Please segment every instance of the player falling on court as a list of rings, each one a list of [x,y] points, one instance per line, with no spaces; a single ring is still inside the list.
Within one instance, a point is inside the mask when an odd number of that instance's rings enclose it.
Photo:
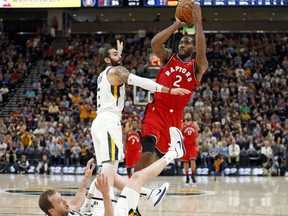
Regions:
[[[124,136],[125,146],[124,145],[125,153],[125,161],[128,175],[129,179],[134,171],[134,168],[136,164],[141,157],[142,151],[142,149],[140,141],[140,136],[137,132],[139,129],[139,123],[137,119],[133,119],[131,125],[131,129],[130,129],[126,132]]]
[[[181,96],[155,93],[154,96],[155,100],[147,105],[145,115],[142,121],[142,134],[141,138],[142,150],[142,156],[138,163],[136,164],[135,171],[143,169],[152,163],[155,159],[154,154],[159,157],[168,151],[169,135],[168,128],[174,126],[180,129],[183,116],[183,110],[189,101],[191,96],[199,84],[203,75],[208,67],[208,62],[206,56],[206,41],[202,26],[202,18],[200,5],[193,2],[192,11],[194,18],[195,31],[196,31],[195,39],[187,35],[183,36],[179,42],[178,53],[173,53],[164,47],[164,43],[168,40],[173,33],[179,29],[187,25],[176,18],[176,22],[160,32],[152,39],[151,44],[154,54],[160,59],[161,67],[156,78],[156,82],[169,87],[182,87],[190,90],[191,94]]]
[[[183,135],[184,139],[184,144],[186,151],[186,155],[185,155],[179,160],[183,162],[183,163],[186,179],[185,184],[189,184],[190,180],[189,173],[189,164],[191,168],[191,176],[192,184],[196,185],[195,173],[196,169],[197,147],[198,149],[197,137],[197,133],[200,129],[197,123],[198,122],[192,121],[192,117],[191,113],[185,113],[184,117],[184,121],[182,125],[181,131]]]

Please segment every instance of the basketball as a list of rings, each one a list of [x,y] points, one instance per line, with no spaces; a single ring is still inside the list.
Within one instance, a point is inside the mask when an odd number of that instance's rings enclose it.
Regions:
[[[175,16],[180,20],[188,24],[188,26],[193,25],[193,21],[194,21],[193,17],[192,8],[192,2],[189,0],[183,0],[182,2],[177,5],[176,10]]]

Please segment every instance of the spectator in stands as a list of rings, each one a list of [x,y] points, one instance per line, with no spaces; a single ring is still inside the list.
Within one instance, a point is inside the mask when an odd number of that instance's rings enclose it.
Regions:
[[[11,80],[11,84],[10,82],[11,86],[16,87],[20,82],[21,77],[20,74],[18,74],[17,70],[13,69],[12,68]]]
[[[77,166],[80,165],[80,161],[81,147],[80,147],[78,142],[75,142],[73,147],[71,149],[71,153],[70,157],[71,163],[77,165]],[[75,164],[74,162],[75,160]]]
[[[32,87],[34,91],[38,93],[39,92],[41,91],[41,81],[40,83],[39,79],[36,80],[32,83]]]
[[[53,117],[57,119],[58,119],[59,109],[58,105],[53,101],[50,105],[48,109],[48,113],[50,118]]]
[[[257,138],[257,137],[261,136],[261,129],[260,124],[256,124],[256,126],[253,130],[253,138]]]
[[[285,153],[284,148],[285,150],[284,143],[283,145],[281,137],[278,137],[277,141],[271,140],[271,148],[273,153],[273,157],[274,161],[278,163],[280,167],[282,165],[282,161],[284,161],[283,158],[284,160]],[[284,141],[285,141],[284,137],[283,140]]]
[[[8,100],[8,96],[10,91],[6,85],[4,85],[0,88],[0,92],[2,96],[4,102]]]
[[[36,94],[32,87],[30,88],[25,92],[25,96],[26,100],[30,101],[31,99],[36,97]]]
[[[239,146],[241,152],[243,149],[245,149],[245,146],[246,144],[244,136],[243,136],[241,132],[237,138],[236,137],[236,142]]]
[[[19,173],[23,173],[27,174],[30,166],[29,161],[27,159],[25,154],[22,154],[20,159],[17,163],[17,166],[15,166],[16,172]]]
[[[214,169],[215,171],[214,163],[217,158],[218,156],[219,158],[220,152],[219,147],[215,144],[217,144],[217,141],[215,137],[213,137],[209,140],[211,141],[211,146],[209,148],[209,154],[207,159],[209,171],[211,173]]]
[[[254,142],[253,135],[252,137],[251,135],[247,137],[247,141],[245,145],[245,150],[249,153],[247,154],[252,157],[256,157],[260,154],[258,152],[260,149],[256,146],[258,145]]]
[[[222,155],[225,163],[226,164],[228,164],[228,157],[229,149],[226,141],[224,137],[222,137],[220,141],[218,141],[217,145],[219,146],[219,150],[221,157]]]
[[[8,131],[7,127],[3,120],[4,119],[0,119],[0,140],[3,140]]]
[[[240,155],[240,148],[238,144],[236,144],[236,142],[234,138],[231,138],[230,140],[230,144],[228,148],[228,162],[229,166],[233,166],[234,165],[238,166],[239,165]]]
[[[32,144],[32,138],[30,133],[27,129],[27,132],[26,130],[22,136],[21,134],[21,143],[24,148],[25,149]]]
[[[0,153],[0,173],[5,173],[7,170],[7,164],[6,159],[4,153],[2,156]]]
[[[80,120],[83,119],[84,119],[85,122],[87,122],[89,117],[90,109],[91,109],[89,104],[87,104],[86,100],[82,100],[82,102],[80,102],[79,110],[80,112]]]
[[[81,147],[80,162],[81,165],[85,165],[89,160],[92,156],[88,148],[85,144],[82,144]]]
[[[5,151],[6,157],[6,161],[8,165],[10,163],[13,164],[16,162],[17,158],[16,152],[16,148],[13,142],[14,141],[9,141],[7,146],[6,149],[6,153]]]
[[[32,130],[32,132],[35,128],[35,122],[33,116],[33,114],[31,113],[29,113],[25,122],[26,122],[26,128],[28,131]]]
[[[26,130],[26,124],[24,124],[24,123],[21,119],[18,123],[16,128],[17,134],[24,134]]]
[[[45,154],[43,154],[42,157],[42,159],[38,164],[36,168],[36,173],[39,174],[39,173],[42,174],[44,173],[49,175],[50,173],[50,169],[47,155]]]
[[[270,145],[270,143],[267,139],[266,141],[265,139],[264,144],[261,148],[261,163],[263,167],[264,167],[268,166],[266,164],[269,160],[273,160],[272,159],[273,152],[272,149]]]
[[[7,144],[8,143],[4,142],[4,138],[0,140],[0,157],[4,156],[5,158],[6,147],[7,149]]]
[[[67,138],[64,138],[63,148],[64,164],[64,165],[69,166],[71,164],[70,159],[71,151],[71,147],[69,143]]]
[[[55,139],[53,142],[53,143],[50,147],[50,151],[49,160],[51,165],[59,165],[61,161],[62,147],[58,144],[58,140]]]

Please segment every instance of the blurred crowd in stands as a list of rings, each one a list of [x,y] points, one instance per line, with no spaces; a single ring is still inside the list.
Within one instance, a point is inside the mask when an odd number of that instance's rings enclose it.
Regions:
[[[151,38],[158,32],[154,29],[141,34],[82,34],[69,36],[65,41],[65,46],[53,48],[39,32],[24,45],[17,45],[15,41],[4,38],[0,41],[0,100],[2,107],[9,99],[10,91],[16,91],[22,81],[26,78],[30,68],[37,64],[42,66],[43,70],[39,71],[39,79],[32,82],[17,110],[13,111],[9,117],[0,119],[0,171],[5,172],[8,164],[17,164],[16,172],[25,172],[25,168],[20,168],[22,164],[42,164],[43,156],[49,166],[58,165],[85,165],[90,158],[95,155],[90,133],[91,124],[96,115],[96,104],[97,76],[102,71],[97,70],[98,53],[109,44],[115,45],[117,39],[124,41],[123,60],[124,66],[133,73],[142,76],[150,76],[147,67],[147,50],[150,46]],[[209,68],[204,77],[201,84],[184,111],[193,113],[193,120],[197,121],[201,129],[198,136],[199,152],[197,160],[197,166],[208,167],[210,172],[228,166],[238,166],[245,165],[245,159],[249,160],[246,165],[251,165],[256,158],[256,165],[269,169],[273,166],[283,170],[287,169],[288,135],[287,89],[288,67],[288,34],[279,33],[207,33],[207,55],[209,62]],[[145,106],[133,104],[133,92],[131,86],[127,86],[127,96],[122,120],[123,132],[129,129],[131,121],[135,117],[141,119],[145,111]],[[182,34],[179,32],[169,40],[167,46],[173,49]],[[219,160],[222,165],[217,167]]]

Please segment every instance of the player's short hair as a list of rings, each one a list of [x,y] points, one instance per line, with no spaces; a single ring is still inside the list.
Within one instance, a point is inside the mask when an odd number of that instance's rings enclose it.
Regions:
[[[187,39],[191,40],[192,43],[195,47],[196,43],[195,36],[187,35],[185,35],[180,39],[185,38],[189,38]]]
[[[57,191],[53,190],[49,189],[49,190],[43,192],[40,196],[38,202],[38,204],[40,208],[46,215],[50,216],[50,214],[48,210],[54,207],[51,202],[50,203],[49,197],[53,196],[56,192]]]

